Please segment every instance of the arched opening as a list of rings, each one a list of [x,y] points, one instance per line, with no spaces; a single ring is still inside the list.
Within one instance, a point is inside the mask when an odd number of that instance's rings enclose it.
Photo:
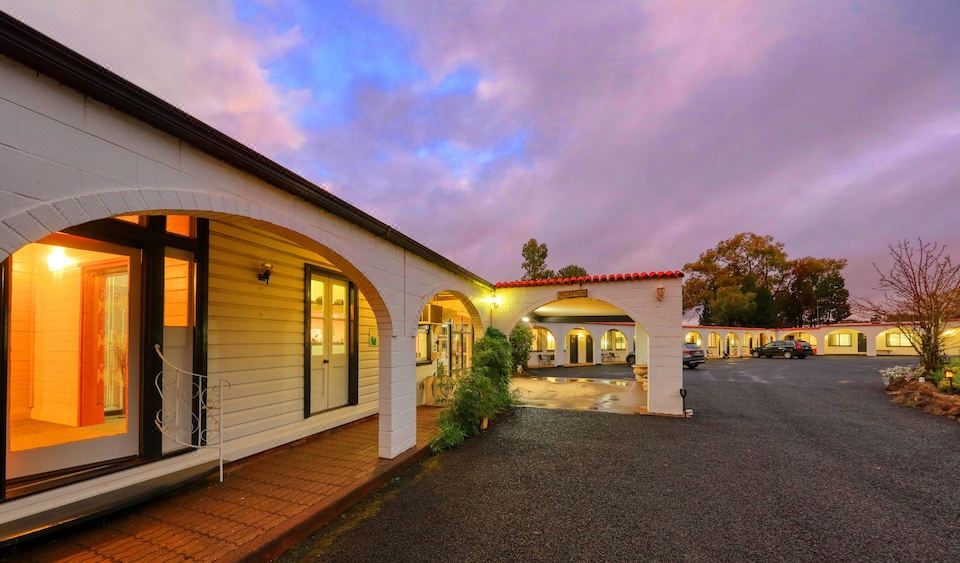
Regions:
[[[867,354],[867,338],[865,334],[857,330],[848,328],[835,329],[827,333],[824,338],[824,345],[820,348],[819,353],[823,354],[838,355],[863,355]]]
[[[745,332],[742,337],[743,343],[742,355],[747,356],[756,345],[755,335],[750,332]]]
[[[703,347],[703,341],[702,337],[700,333],[696,331],[690,331],[685,334],[684,341],[689,344],[694,344],[698,346]]]
[[[899,328],[890,328],[879,333],[875,338],[877,355],[882,356],[915,356],[917,353],[910,340],[909,334]],[[951,348],[957,349],[956,331],[952,331],[949,329],[944,333],[945,347],[945,354],[951,355]]]
[[[11,332],[5,345],[11,357],[5,372],[8,395],[8,451],[6,496],[18,494],[19,488],[54,487],[79,477],[79,467],[96,464],[106,471],[134,456],[149,462],[177,452],[199,431],[194,419],[217,427],[229,448],[232,440],[244,438],[244,455],[278,445],[271,432],[282,427],[291,440],[376,413],[382,383],[390,378],[389,348],[379,337],[389,337],[393,327],[387,307],[373,284],[348,260],[305,233],[252,218],[186,209],[178,213],[125,215],[67,227],[15,250],[5,262]],[[215,386],[227,380],[231,386],[217,419],[210,418],[206,405],[190,399],[194,385]],[[52,473],[64,476],[37,484],[33,476]],[[153,346],[159,345],[170,364],[162,363]],[[164,427],[161,433],[152,422],[159,412]]]
[[[725,338],[723,354],[724,352],[724,357],[735,358],[740,356],[740,341],[736,334],[732,332],[728,332]]]
[[[567,359],[566,365],[571,366],[586,366],[594,364],[594,340],[592,334],[588,330],[579,327],[569,330],[566,334],[564,341],[564,349]]]
[[[715,332],[709,332],[707,340],[707,345],[705,352],[708,358],[718,358],[722,357],[722,353],[721,338],[719,334]]]
[[[528,362],[528,368],[534,369],[544,367],[556,367],[556,339],[553,333],[550,329],[543,326],[531,326],[532,340],[530,356]]]
[[[440,403],[439,391],[434,383],[446,376],[456,379],[463,376],[472,365],[473,347],[475,340],[482,336],[482,324],[477,309],[467,297],[457,291],[440,291],[432,296],[423,307],[416,331],[416,359],[417,405],[436,405]]]
[[[628,348],[628,343],[627,338],[623,331],[616,329],[610,329],[603,333],[600,347],[602,364],[619,364],[625,362]]]
[[[815,355],[818,350],[818,341],[816,336],[810,332],[800,331],[792,331],[784,333],[783,338],[785,340],[801,340],[807,342],[813,349]]]

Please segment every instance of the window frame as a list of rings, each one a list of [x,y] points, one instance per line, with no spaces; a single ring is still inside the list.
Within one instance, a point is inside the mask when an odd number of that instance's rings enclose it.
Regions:
[[[885,336],[885,343],[888,348],[912,348],[913,346],[908,336],[901,332],[887,332]],[[891,337],[897,337],[896,339],[902,341],[900,342],[906,341],[906,344],[891,344]]]
[[[429,365],[433,363],[432,344],[431,340],[432,332],[432,325],[429,323],[419,323],[417,329],[418,339],[422,330],[425,329],[426,347],[426,355],[424,359],[417,358],[416,363],[417,366]],[[417,352],[419,352],[419,339],[417,345]]]

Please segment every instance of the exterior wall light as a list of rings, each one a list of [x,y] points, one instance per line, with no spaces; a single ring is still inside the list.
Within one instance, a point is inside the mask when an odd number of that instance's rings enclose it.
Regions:
[[[263,283],[269,284],[269,280],[272,274],[274,267],[272,264],[264,262],[259,265],[258,269],[257,280],[265,282]]]
[[[944,373],[944,377],[948,380],[951,391],[954,385],[954,380],[956,375],[955,371],[949,369],[945,369]]]
[[[521,319],[523,323],[528,323],[530,322],[530,318],[525,316]]]
[[[657,301],[661,301],[664,299],[665,293],[665,287],[661,284],[659,284],[656,289],[656,295]]]

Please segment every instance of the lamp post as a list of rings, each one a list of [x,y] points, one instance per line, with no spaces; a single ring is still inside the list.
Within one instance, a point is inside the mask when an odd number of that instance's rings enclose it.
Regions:
[[[954,370],[950,369],[945,369],[944,376],[948,381],[952,393],[954,384],[954,379],[956,374]]]

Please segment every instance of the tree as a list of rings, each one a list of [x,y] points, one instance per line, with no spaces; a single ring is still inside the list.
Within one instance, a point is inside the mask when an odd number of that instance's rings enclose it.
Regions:
[[[529,326],[525,323],[521,322],[516,325],[512,330],[509,336],[514,369],[518,366],[522,366],[526,370],[532,346],[533,334]]]
[[[522,266],[525,272],[521,279],[528,280],[548,279],[560,277],[575,277],[588,275],[586,269],[580,266],[574,264],[568,265],[556,272],[546,267],[546,261],[548,254],[548,249],[546,243],[540,243],[535,239],[531,238],[528,242],[523,245],[521,252],[524,259]]]
[[[544,243],[538,243],[536,239],[532,238],[523,245],[521,253],[524,259],[521,267],[526,271],[521,279],[528,280],[547,279],[545,274],[550,273],[546,268],[546,260],[548,253],[547,245]]]
[[[685,265],[686,277],[683,290],[684,310],[699,308],[700,322],[704,325],[757,326],[763,327],[794,326],[840,321],[850,314],[849,297],[842,274],[846,260],[810,257],[789,260],[782,244],[770,237],[749,233],[739,233],[700,254],[698,260]]]
[[[576,277],[587,276],[588,274],[587,270],[583,267],[575,264],[571,264],[561,268],[557,272],[557,277],[564,278],[571,278]]]
[[[888,248],[893,262],[888,271],[884,272],[874,263],[875,268],[879,276],[879,290],[884,292],[883,297],[875,300],[861,300],[858,304],[863,311],[872,317],[894,323],[905,335],[920,357],[922,367],[926,373],[934,373],[943,367],[944,335],[946,322],[957,315],[960,310],[960,264],[955,265],[945,251],[945,247],[936,242],[926,242],[919,238],[916,247],[905,239]]]

